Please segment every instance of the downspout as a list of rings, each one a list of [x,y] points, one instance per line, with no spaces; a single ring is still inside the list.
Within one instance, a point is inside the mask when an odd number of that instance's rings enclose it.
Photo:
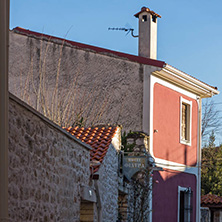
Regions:
[[[98,218],[98,222],[99,222],[103,221],[101,219],[102,214],[101,216],[102,211],[102,207],[100,197],[99,189],[98,180],[94,180],[94,183],[96,191],[96,195],[97,201],[96,205],[97,205]]]
[[[198,176],[197,193],[197,204],[198,208],[197,210],[196,221],[200,221],[200,205],[201,189],[201,142],[202,134],[201,136],[202,116],[202,109],[201,111],[202,103],[202,99],[200,96],[199,101],[199,108],[198,112],[199,118],[199,128],[198,126],[199,132],[197,133],[199,133],[198,150],[197,165],[198,167]]]
[[[9,220],[8,217],[8,97],[9,99],[8,92],[8,56],[9,34],[9,0],[1,0],[0,3],[0,61],[0,221],[5,222]]]

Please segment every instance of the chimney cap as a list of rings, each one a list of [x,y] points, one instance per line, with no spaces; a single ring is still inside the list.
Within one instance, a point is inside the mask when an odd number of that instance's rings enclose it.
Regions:
[[[136,13],[134,16],[138,18],[140,13],[145,12],[145,11],[149,13],[154,16],[161,18],[161,16],[153,11],[146,7],[142,7],[140,12]]]

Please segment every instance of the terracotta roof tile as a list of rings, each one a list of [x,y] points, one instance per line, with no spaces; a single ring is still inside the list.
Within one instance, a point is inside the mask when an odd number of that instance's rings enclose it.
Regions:
[[[66,130],[76,137],[81,140],[81,141],[86,143],[92,147],[92,149],[90,152],[90,161],[94,160],[99,161],[101,164],[103,160],[111,143],[112,139],[116,132],[117,128],[118,127],[107,127],[109,128],[103,127],[87,128],[73,127],[75,128],[69,127],[64,129],[66,129]],[[93,167],[93,173],[97,172],[99,168],[99,165]]]
[[[139,17],[139,14],[146,11],[147,13],[148,11],[151,15],[161,18],[161,16],[153,11],[146,7],[142,7],[140,12],[139,12],[134,15],[135,17]]]
[[[209,207],[211,206],[218,207],[216,206],[220,207],[218,206],[222,207],[222,197],[216,195],[210,194],[206,194],[208,195],[201,196],[201,206],[205,206]]]

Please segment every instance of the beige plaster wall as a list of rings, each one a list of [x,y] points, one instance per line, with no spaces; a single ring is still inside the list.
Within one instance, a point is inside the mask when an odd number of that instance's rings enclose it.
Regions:
[[[32,36],[29,37],[14,33],[10,31],[10,40],[9,85],[10,91],[36,108],[36,98],[33,94],[33,83],[38,90],[39,78],[39,69],[45,73],[45,91],[47,91],[46,99],[50,100],[50,96],[52,96],[56,79],[56,74],[58,70],[59,58],[62,60],[59,67],[60,73],[59,94],[67,95],[71,87],[72,89],[77,76],[79,76],[74,86],[78,89],[72,93],[73,97],[77,101],[76,104],[84,104],[81,106],[87,108],[87,112],[84,113],[84,118],[91,116],[95,117],[98,111],[102,109],[101,114],[96,118],[99,123],[121,124],[124,126],[123,130],[142,130],[142,126],[143,78],[143,65],[109,54],[98,54],[93,51],[74,48],[73,46],[66,45],[61,48],[62,42],[53,40],[53,43],[47,40],[35,38]],[[87,123],[89,125],[96,123],[90,119]]]
[[[88,185],[90,173],[89,166],[89,150],[88,146],[83,144],[63,130],[33,110],[13,96],[10,96],[9,107],[9,215],[10,221],[16,222],[33,221],[59,221],[70,222],[79,221],[80,205],[80,185]]]

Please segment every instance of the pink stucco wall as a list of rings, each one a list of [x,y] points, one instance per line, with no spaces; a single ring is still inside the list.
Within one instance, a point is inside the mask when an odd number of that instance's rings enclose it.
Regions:
[[[193,209],[191,217],[192,217],[191,221],[194,222],[196,221],[196,176],[189,174],[165,169],[164,171],[160,172],[155,172],[153,178],[154,184],[153,182],[153,192],[152,217],[154,222],[177,222],[178,212],[178,186],[185,187],[191,187],[193,192],[193,196],[192,201]],[[154,183],[158,179],[159,183]]]
[[[175,162],[188,165],[195,165],[197,161],[197,157],[198,125],[198,106],[197,101],[186,96],[162,85],[155,83],[154,88],[154,94],[153,127],[154,130],[157,129],[159,133],[153,133],[153,144],[154,156],[158,158],[164,159]],[[191,140],[191,146],[185,145],[180,143],[180,99],[181,95],[186,100],[192,101],[192,124],[191,133],[192,131]]]

